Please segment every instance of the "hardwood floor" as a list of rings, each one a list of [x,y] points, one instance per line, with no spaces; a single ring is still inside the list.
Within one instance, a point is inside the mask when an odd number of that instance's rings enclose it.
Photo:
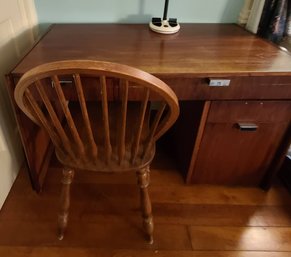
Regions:
[[[13,187],[7,200],[0,213],[0,256],[18,257],[23,256],[31,257],[42,256],[46,257],[65,256],[75,257],[79,256],[144,257],[154,256],[161,257],[198,257],[222,256],[229,257],[284,257],[291,256],[291,195],[281,186],[275,186],[267,193],[257,188],[229,187],[201,185],[191,186],[185,185],[182,178],[169,159],[159,154],[152,167],[150,193],[152,198],[155,226],[155,241],[153,245],[147,244],[143,237],[139,205],[138,191],[135,174],[101,174],[76,172],[72,190],[72,203],[68,230],[63,241],[58,241],[56,233],[57,210],[60,187],[61,168],[57,162],[53,159],[42,194],[38,196],[31,188],[27,173],[22,170]]]

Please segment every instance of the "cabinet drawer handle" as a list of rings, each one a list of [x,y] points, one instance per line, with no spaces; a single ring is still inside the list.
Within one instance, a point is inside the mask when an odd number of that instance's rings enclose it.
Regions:
[[[242,131],[256,131],[258,129],[258,125],[257,125],[253,123],[237,123],[237,125],[241,132]]]
[[[231,81],[230,79],[214,78],[209,78],[209,80],[208,85],[212,87],[222,87],[229,86]]]

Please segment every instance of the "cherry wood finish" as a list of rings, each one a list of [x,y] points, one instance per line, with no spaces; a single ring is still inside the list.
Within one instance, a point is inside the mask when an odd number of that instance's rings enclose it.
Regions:
[[[86,56],[88,59],[120,62],[146,71],[150,73],[175,77],[175,74],[183,74],[195,78],[198,74],[206,78],[220,74],[227,76],[249,76],[277,75],[281,76],[290,76],[290,58],[286,52],[280,50],[273,45],[247,32],[235,25],[225,24],[183,24],[183,29],[175,35],[160,35],[149,30],[147,25],[117,24],[58,24],[52,26],[45,36],[23,60],[14,68],[13,73],[20,75],[32,68],[45,62],[50,62],[67,59],[82,59]]]
[[[83,60],[72,60],[49,63],[38,66],[24,74],[16,86],[14,94],[16,103],[25,114],[47,132],[55,147],[58,160],[64,165],[62,184],[61,202],[58,220],[58,238],[62,241],[67,226],[70,203],[70,187],[74,174],[74,169],[107,172],[136,171],[140,189],[141,207],[144,227],[149,243],[153,244],[153,221],[151,203],[148,191],[149,181],[149,166],[155,154],[155,142],[173,125],[179,114],[178,99],[173,92],[164,82],[145,72],[128,66],[114,63]],[[101,87],[100,93],[101,97],[100,101],[87,101],[84,94],[87,85],[82,82],[83,74],[97,78]],[[65,97],[59,77],[61,75],[72,76],[79,102],[75,103]],[[107,97],[107,79],[115,81],[116,87],[120,87],[122,92],[120,101],[109,101]],[[128,101],[128,92],[139,87],[143,93],[140,100]],[[160,101],[154,100],[157,111],[153,111],[153,107],[150,97],[150,91],[160,96]],[[51,80],[54,90],[47,91],[43,82]],[[63,112],[58,116],[59,105]],[[52,91],[55,91],[55,97],[52,96]]]
[[[193,147],[193,152],[191,157],[191,161],[188,169],[186,181],[189,183],[191,182],[193,174],[194,166],[196,162],[198,157],[198,153],[200,153],[200,147],[204,132],[210,107],[210,101],[206,101],[204,105],[203,111],[201,117],[200,124],[199,122],[199,127],[197,132],[197,136],[195,142],[194,149]],[[211,151],[212,151],[211,147],[209,150],[211,149]],[[216,166],[215,169],[216,171]]]
[[[52,26],[44,36],[8,75],[10,93],[14,91],[15,86],[21,76],[30,69],[45,62],[73,59],[86,59],[116,62],[139,68],[156,76],[168,84],[173,90],[181,101],[199,101],[198,106],[202,101],[225,100],[282,100],[291,101],[291,55],[281,50],[276,46],[247,32],[238,26],[230,24],[183,24],[182,29],[176,35],[160,35],[149,30],[147,25],[121,24],[57,24]],[[31,174],[33,184],[37,191],[41,189],[42,182],[40,178],[45,176],[46,167],[44,159],[49,143],[43,131],[36,128],[15,106],[16,115]],[[176,156],[180,161],[184,170],[188,171],[194,149],[195,139],[201,118],[194,114],[195,110],[188,110],[193,113],[194,123],[190,117],[179,120],[178,132],[169,140],[173,142],[172,152],[179,151]],[[263,184],[270,185],[274,172],[278,168],[286,149],[280,145],[272,161],[272,169],[268,171],[268,175]],[[232,80],[229,87],[208,87],[209,78],[226,78]],[[78,99],[77,94],[71,94],[71,83],[64,83],[64,95],[70,99]],[[108,84],[107,99],[114,99],[120,92]],[[91,90],[96,82],[88,78],[88,92],[83,92],[87,98],[94,97]],[[188,146],[184,150],[185,156],[178,157],[182,153],[177,149],[184,149],[179,138]],[[42,150],[35,151],[36,142],[42,142]],[[282,135],[289,142],[286,129]],[[135,97],[141,93],[137,92],[127,97]],[[192,129],[186,127],[188,123],[193,125]],[[183,140],[189,137],[189,141]],[[200,106],[198,110],[201,115]],[[273,140],[277,142],[279,138]]]
[[[282,141],[282,139],[290,124],[291,110],[291,101],[269,101],[265,102],[257,101],[212,101],[203,134],[202,140],[196,142],[195,149],[199,149],[193,161],[193,165],[189,167],[189,179],[194,183],[211,183],[235,185],[259,185],[267,172],[276,150]],[[239,123],[251,123],[257,126],[256,131],[239,129]]]
[[[180,114],[177,120],[171,129],[166,134],[161,140],[168,155],[172,157],[177,163],[179,167],[180,172],[183,174],[184,178],[191,177],[190,172],[190,165],[193,160],[193,149],[195,144],[199,129],[199,127],[202,133],[202,127],[201,118],[203,114],[207,110],[205,107],[205,101],[180,101]]]
[[[75,257],[80,256],[92,257],[97,256],[119,257],[130,256],[135,257],[139,256],[146,257],[155,256],[210,257],[214,255],[221,257],[285,257],[290,256],[291,210],[291,196],[284,187],[277,185],[273,187],[267,192],[257,188],[214,186],[210,185],[194,185],[190,187],[183,183],[183,179],[174,165],[158,148],[157,157],[153,162],[151,168],[151,185],[152,205],[155,216],[155,240],[153,245],[148,244],[142,239],[139,223],[139,199],[135,178],[131,173],[106,175],[108,174],[89,172],[84,173],[76,171],[74,179],[75,185],[72,189],[73,200],[71,204],[72,212],[70,218],[71,224],[69,232],[62,241],[57,240],[53,227],[56,226],[55,213],[58,209],[58,204],[55,200],[59,193],[59,182],[62,176],[62,167],[55,160],[51,162],[44,188],[41,197],[31,190],[26,170],[21,171],[0,213],[0,256],[23,257],[34,257],[39,256],[54,257],[66,255]]]

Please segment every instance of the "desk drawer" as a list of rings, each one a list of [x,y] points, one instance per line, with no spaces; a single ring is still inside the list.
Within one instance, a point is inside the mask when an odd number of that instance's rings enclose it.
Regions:
[[[291,101],[211,101],[211,109],[208,116],[207,123],[228,123],[245,122],[268,123],[272,123],[285,122],[291,119],[291,115]]]
[[[239,101],[214,101],[211,104],[200,144],[197,147],[197,154],[195,162],[193,166],[192,176],[190,180],[193,183],[203,183],[233,185],[259,185],[267,171],[270,164],[274,157],[279,146],[287,132],[290,125],[291,113],[291,101],[285,101],[281,102],[273,101],[266,101],[262,102],[258,101],[249,102]]]
[[[180,100],[231,100],[238,99],[236,100],[251,99],[255,100],[258,99],[291,99],[291,77],[285,76],[271,76],[267,77],[263,76],[259,77],[233,77],[224,75],[224,77],[230,80],[230,86],[209,86],[209,77],[197,78],[192,77],[176,78],[159,77],[172,88]],[[217,76],[218,80],[221,77]]]

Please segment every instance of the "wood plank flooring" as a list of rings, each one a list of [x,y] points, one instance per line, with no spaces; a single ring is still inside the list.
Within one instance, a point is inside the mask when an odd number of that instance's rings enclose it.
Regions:
[[[146,257],[152,256],[163,257],[198,257],[222,256],[229,257],[284,257],[291,256],[291,195],[280,185],[273,187],[268,193],[258,188],[211,186],[207,185],[187,186],[171,161],[163,155],[160,154],[152,166],[150,193],[152,198],[155,226],[155,241],[153,245],[146,244],[143,235],[139,207],[138,190],[134,174],[99,174],[91,172],[77,172],[72,189],[72,203],[68,230],[63,241],[58,241],[56,234],[56,221],[60,188],[61,167],[56,160],[52,161],[42,194],[38,195],[31,188],[26,170],[21,171],[0,213],[0,256],[18,257],[23,256],[31,257],[42,256],[46,257],[65,256],[78,257],[76,256],[133,257],[137,256]]]

